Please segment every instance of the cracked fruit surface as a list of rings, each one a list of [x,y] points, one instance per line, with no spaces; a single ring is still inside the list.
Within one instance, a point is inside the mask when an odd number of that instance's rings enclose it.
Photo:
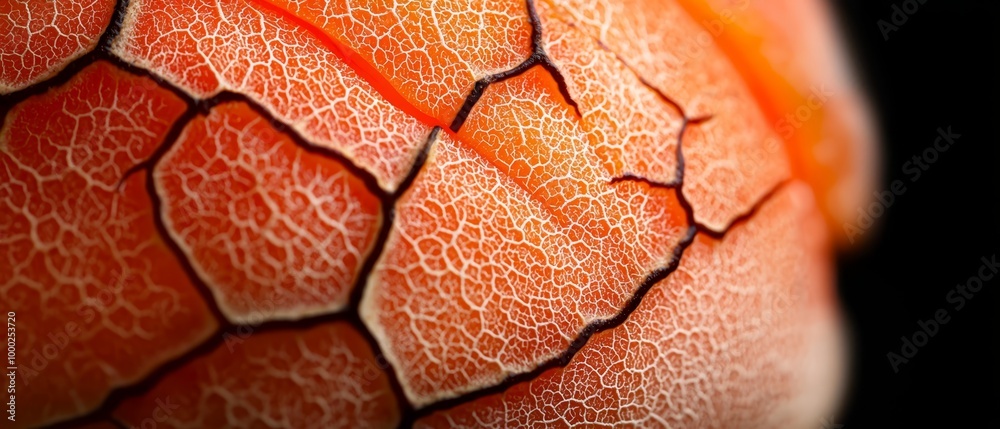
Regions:
[[[827,230],[868,193],[873,145],[860,94],[847,77],[830,71],[843,66],[827,11],[819,1],[627,0],[349,1],[293,0],[60,0],[38,3],[0,2],[0,105],[0,308],[16,327],[16,427],[319,428],[342,427],[818,427],[837,403],[843,351]],[[804,106],[811,114],[793,123],[783,120]]]

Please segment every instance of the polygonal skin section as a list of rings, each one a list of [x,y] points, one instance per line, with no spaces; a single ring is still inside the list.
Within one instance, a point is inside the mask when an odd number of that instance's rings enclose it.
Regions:
[[[361,181],[339,163],[321,154],[308,152],[274,129],[266,120],[243,103],[229,103],[214,107],[209,115],[193,119],[155,169],[154,176],[167,230],[185,252],[197,272],[214,293],[220,308],[230,321],[253,323],[260,320],[293,319],[341,310],[345,305],[361,264],[371,247],[380,221],[380,203]]]
[[[93,49],[111,17],[115,4],[115,0],[62,0],[42,1],[4,0],[0,3],[0,34],[5,35],[0,41],[0,94],[10,93],[52,76],[74,59]]]
[[[815,271],[823,272],[826,261],[816,257],[814,237],[823,237],[823,229],[809,191],[801,185],[782,189],[747,222],[735,226],[720,240],[700,233],[684,254],[676,271],[653,287],[623,325],[594,335],[566,366],[549,370],[530,381],[514,385],[500,394],[490,395],[432,415],[416,424],[418,428],[471,427],[587,427],[610,426],[708,428],[794,427],[810,423],[811,414],[801,407],[784,407],[799,397],[812,395],[818,387],[802,385],[807,348],[824,341],[820,324],[829,323],[828,281],[815,282]]]
[[[399,409],[386,377],[366,343],[356,331],[345,323],[333,323],[301,330],[280,330],[250,333],[244,338],[234,334],[220,347],[207,355],[193,360],[143,394],[125,401],[113,412],[115,418],[133,427],[141,427],[146,420],[156,423],[156,427],[180,429],[221,428],[394,428],[399,420]]]
[[[115,40],[113,51],[127,61],[148,69],[197,98],[207,98],[226,90],[244,94],[318,146],[337,151],[349,160],[370,171],[386,189],[394,189],[406,174],[431,128],[388,102],[328,47],[324,40],[298,26],[295,22],[272,10],[256,7],[251,0],[132,0],[129,4],[121,33]]]
[[[16,427],[27,427],[64,419],[96,408],[112,388],[139,381],[160,364],[197,344],[216,327],[205,303],[177,259],[157,232],[154,207],[146,189],[146,176],[138,173],[125,178],[125,172],[150,156],[163,139],[171,123],[184,111],[185,103],[149,79],[132,75],[102,61],[83,69],[67,83],[43,95],[29,98],[10,112],[0,136],[0,257],[0,301],[18,311],[17,350],[20,356],[18,399],[29,405],[18,409]]]

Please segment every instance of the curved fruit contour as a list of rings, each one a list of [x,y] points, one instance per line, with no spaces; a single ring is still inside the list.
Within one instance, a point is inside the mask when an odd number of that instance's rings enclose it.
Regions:
[[[836,361],[819,370],[804,363],[836,341],[836,323],[826,242],[811,193],[829,217],[862,194],[867,126],[846,111],[859,105],[854,88],[824,67],[768,62],[748,39],[788,53],[830,45],[829,36],[814,32],[801,44],[774,21],[784,12],[824,20],[816,6],[762,7],[695,0],[556,1],[401,4],[328,4],[310,0],[135,0],[94,6],[93,22],[79,23],[60,14],[81,2],[60,1],[29,15],[13,4],[1,5],[17,37],[2,47],[5,123],[0,133],[6,254],[0,293],[21,312],[42,318],[22,329],[28,364],[22,396],[33,405],[18,424],[27,426],[79,417],[80,424],[114,419],[134,426],[162,414],[171,398],[187,405],[157,422],[172,427],[496,424],[679,424],[712,427],[728,423],[807,424],[830,403],[835,381],[816,391],[802,386],[836,374]],[[776,118],[807,96],[804,76],[818,76],[844,94],[817,108],[816,119],[786,133]],[[711,13],[729,16],[716,28]],[[749,393],[766,384],[771,396]]]

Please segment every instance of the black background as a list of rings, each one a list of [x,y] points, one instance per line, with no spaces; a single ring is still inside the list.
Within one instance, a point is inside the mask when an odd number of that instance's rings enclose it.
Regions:
[[[882,215],[876,228],[865,234],[870,241],[862,249],[839,255],[840,296],[853,332],[853,373],[844,408],[835,422],[845,428],[1000,427],[1000,324],[998,300],[999,275],[990,281],[959,312],[945,299],[948,292],[977,273],[982,257],[1000,256],[1000,155],[998,69],[1000,18],[994,1],[928,0],[885,40],[877,21],[891,21],[892,5],[902,6],[903,0],[834,1],[859,73],[872,101],[883,144],[883,177],[879,190],[885,190],[894,179],[904,180],[907,189]],[[902,351],[901,335],[911,337],[920,327],[916,322],[933,318],[937,309],[946,308],[952,318],[895,374],[886,353]],[[949,126],[962,137],[913,183],[903,169],[907,161],[933,145],[937,128]]]

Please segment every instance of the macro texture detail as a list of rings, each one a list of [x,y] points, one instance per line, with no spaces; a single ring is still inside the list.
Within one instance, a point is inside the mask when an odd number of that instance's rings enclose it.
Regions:
[[[829,76],[797,62],[773,62],[743,39],[757,34],[793,58],[799,48],[783,31],[759,28],[777,12],[769,8],[703,0],[516,0],[399,2],[352,0],[57,0],[26,8],[23,2],[0,2],[0,30],[14,35],[0,43],[0,298],[26,320],[19,332],[21,413],[14,427],[87,427],[254,428],[554,426],[806,427],[837,402],[839,316],[832,288],[830,222],[843,214],[830,207],[868,192],[857,161],[871,143],[849,100],[819,106],[818,122],[785,133],[775,113],[810,96],[804,76]],[[704,25],[706,13],[735,7],[738,15],[719,33]],[[788,9],[817,23],[827,17],[816,1]],[[850,95],[856,89],[838,79],[837,91]]]

